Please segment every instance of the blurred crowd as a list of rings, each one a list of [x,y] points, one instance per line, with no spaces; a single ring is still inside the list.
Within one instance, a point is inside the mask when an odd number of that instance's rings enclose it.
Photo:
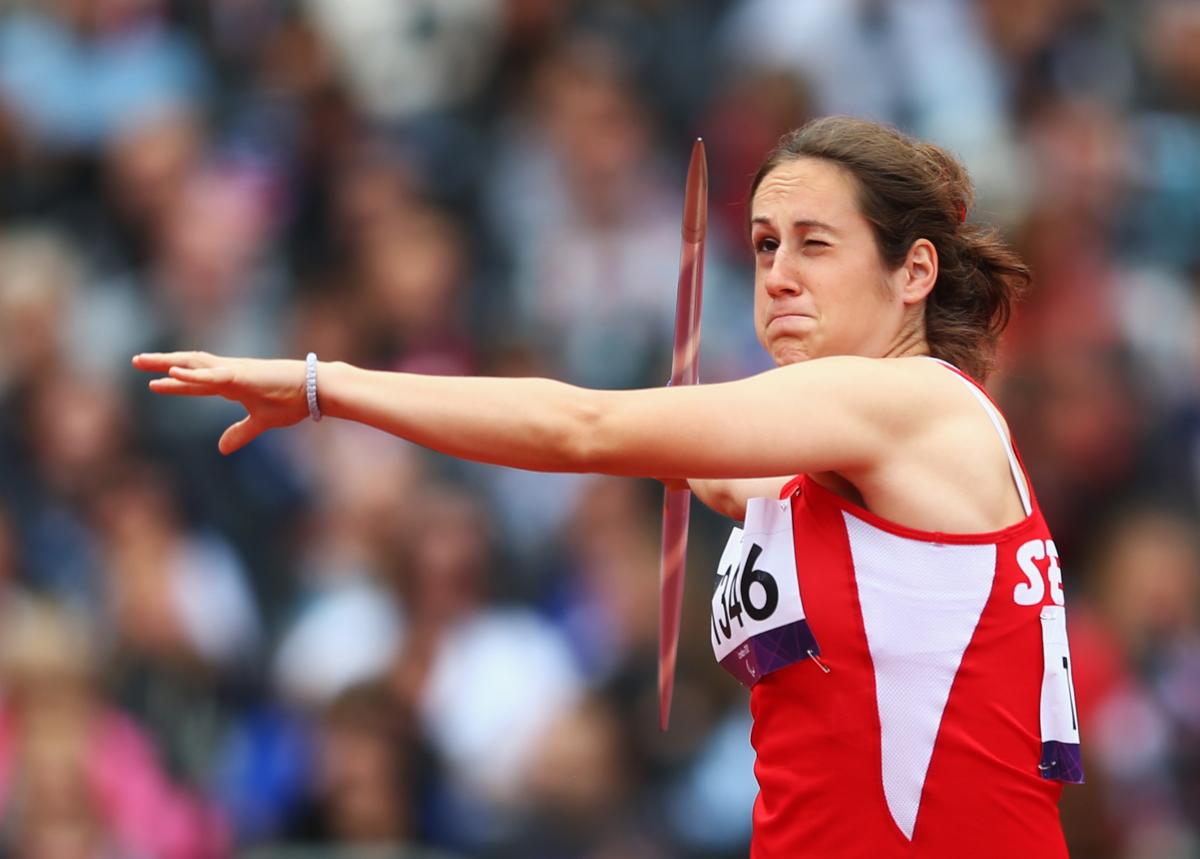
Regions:
[[[658,733],[656,685],[658,486],[648,481],[524,473],[451,461],[368,429],[328,422],[270,434],[228,459],[216,453],[217,435],[240,411],[227,403],[152,397],[128,366],[135,351],[184,348],[264,356],[318,355],[378,368],[442,374],[542,375],[598,387],[658,386],[668,378],[685,159],[697,134],[706,139],[712,184],[704,318],[703,379],[737,378],[769,366],[753,336],[744,197],[750,175],[781,133],[818,114],[847,113],[887,121],[958,153],[978,185],[972,218],[997,224],[1033,265],[1037,284],[1012,325],[992,387],[1006,409],[1064,561],[1088,785],[1064,791],[1063,820],[1075,859],[1176,859],[1200,854],[1200,2],[1175,0],[0,0],[0,858],[189,859],[387,844],[397,855],[553,859],[729,859],[745,855],[754,790],[746,694],[713,667],[706,629],[708,589],[726,524],[698,507],[694,512],[686,612],[671,731]]]

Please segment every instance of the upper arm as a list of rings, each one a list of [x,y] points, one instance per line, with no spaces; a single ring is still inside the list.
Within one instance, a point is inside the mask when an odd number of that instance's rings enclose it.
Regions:
[[[831,357],[796,363],[735,382],[651,390],[594,392],[583,456],[588,470],[641,476],[751,478],[832,471],[851,474],[872,468],[937,419],[938,399],[932,392],[928,374],[904,360]]]

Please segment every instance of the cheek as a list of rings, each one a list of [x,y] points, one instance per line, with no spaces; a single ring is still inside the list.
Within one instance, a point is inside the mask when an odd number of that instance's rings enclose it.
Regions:
[[[763,284],[764,278],[760,271],[756,270],[754,278],[753,309],[756,328],[760,326],[769,300],[765,288]]]
[[[852,297],[848,297],[847,303],[862,311],[877,311],[894,303],[894,295],[886,273],[877,266],[849,263],[844,266],[840,275],[842,282],[856,285]]]

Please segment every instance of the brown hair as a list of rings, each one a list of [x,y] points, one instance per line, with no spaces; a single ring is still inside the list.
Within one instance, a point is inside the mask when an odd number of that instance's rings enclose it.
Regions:
[[[815,120],[785,135],[763,163],[751,184],[750,201],[765,177],[779,165],[804,157],[828,160],[849,172],[856,181],[859,210],[872,226],[883,263],[891,270],[901,265],[913,243],[923,237],[935,246],[939,263],[937,282],[925,302],[925,334],[932,356],[950,362],[977,379],[984,380],[993,367],[997,340],[1009,321],[1013,303],[1032,281],[1028,267],[993,229],[966,223],[965,217],[974,196],[966,170],[954,157],[935,145],[916,141],[888,126],[849,117],[828,117]]]

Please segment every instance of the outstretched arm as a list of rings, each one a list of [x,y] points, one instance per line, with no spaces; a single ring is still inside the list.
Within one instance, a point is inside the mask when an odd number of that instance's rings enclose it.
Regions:
[[[596,391],[544,379],[518,378],[440,377],[364,370],[344,363],[321,363],[318,374],[320,405],[326,415],[362,422],[447,454],[478,461],[533,470],[583,472],[667,478],[753,478],[817,471],[850,471],[867,468],[931,417],[920,401],[930,399],[896,361],[839,357],[807,361],[730,383],[628,391]],[[140,369],[169,375],[150,381],[153,391],[181,395],[218,395],[243,403],[249,415],[224,433],[219,444],[225,454],[238,449],[267,429],[295,424],[307,416],[303,361],[237,359],[192,352],[138,355],[133,364]]]

